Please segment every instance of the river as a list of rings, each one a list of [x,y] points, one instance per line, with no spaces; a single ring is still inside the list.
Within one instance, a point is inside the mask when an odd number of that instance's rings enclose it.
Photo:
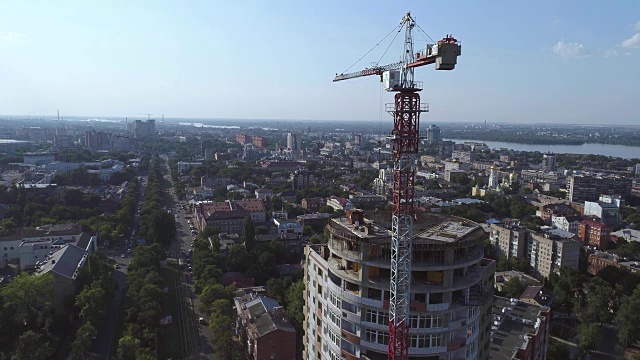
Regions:
[[[552,145],[530,144],[525,144],[505,142],[474,140],[450,139],[442,139],[454,141],[457,143],[472,142],[477,142],[484,143],[492,149],[499,148],[505,148],[520,151],[531,151],[560,153],[581,154],[591,154],[625,158],[629,159],[634,158],[640,158],[640,147],[636,147],[620,145],[592,143],[587,143],[580,145]]]

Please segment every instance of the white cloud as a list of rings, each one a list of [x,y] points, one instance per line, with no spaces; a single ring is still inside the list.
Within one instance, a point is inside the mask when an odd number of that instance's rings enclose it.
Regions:
[[[638,21],[635,25],[635,27],[634,25],[635,30],[640,31],[640,21]]]
[[[606,58],[610,57],[614,57],[620,55],[618,51],[615,49],[608,49],[601,52],[601,55]]]
[[[0,32],[0,44],[7,43],[21,43],[27,40],[27,36],[21,33],[13,32]]]
[[[582,44],[575,42],[566,42],[562,40],[556,43],[553,47],[554,53],[560,57],[566,59],[573,59],[586,57],[590,55],[588,51],[584,47]]]
[[[635,33],[631,38],[624,40],[621,44],[622,47],[627,48],[640,48],[640,33]]]

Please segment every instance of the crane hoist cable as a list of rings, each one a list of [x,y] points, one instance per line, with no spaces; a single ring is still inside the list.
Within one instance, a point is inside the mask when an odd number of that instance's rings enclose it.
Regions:
[[[420,31],[430,39],[431,43],[435,44],[436,43],[416,22],[415,24]]]
[[[391,42],[382,55],[378,61],[378,64],[386,54],[391,46],[392,46],[395,41],[395,40],[400,32],[399,30],[394,37],[391,41]]]
[[[343,73],[347,73],[351,68],[357,64],[372,51],[378,46],[390,35],[396,30],[398,34],[402,29],[402,24],[397,26],[396,26],[382,39],[374,46],[367,52],[354,63],[346,69]]]

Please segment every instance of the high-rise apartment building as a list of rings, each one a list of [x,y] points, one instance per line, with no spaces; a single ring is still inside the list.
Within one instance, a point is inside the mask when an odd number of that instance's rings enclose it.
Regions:
[[[554,171],[557,169],[556,164],[556,157],[554,153],[544,153],[543,156],[541,166],[541,170],[549,172],[550,171]]]
[[[84,139],[84,145],[88,148],[99,150],[110,150],[113,146],[113,135],[109,133],[106,133],[102,131],[98,131],[92,130],[94,131],[86,131]]]
[[[612,195],[627,196],[631,195],[632,183],[632,179],[625,177],[613,175],[597,175],[593,176],[585,175],[573,175],[567,177],[567,188],[569,195],[569,200],[573,202],[597,201],[600,195]]]
[[[348,210],[345,218],[331,219],[327,227],[330,234],[328,244],[305,248],[305,283],[304,360],[328,359],[332,360],[387,359],[389,317],[391,232],[364,218],[363,210]],[[413,236],[409,345],[408,354],[410,359],[488,359],[495,265],[495,261],[483,258],[483,243],[487,236],[478,224],[462,219],[448,221]]]
[[[562,267],[574,268],[578,268],[580,251],[582,243],[573,239],[575,235],[558,229],[547,229],[540,232],[530,232],[528,239],[527,257],[534,272],[538,275],[548,278],[552,272],[558,273]]]
[[[294,133],[288,133],[287,136],[287,148],[293,151],[297,151],[301,150],[301,138],[298,134]]]
[[[441,135],[441,131],[439,127],[433,124],[427,128],[427,140],[436,142],[437,141],[441,141],[442,139]]]
[[[151,119],[145,121],[140,120],[136,120],[133,122],[128,124],[128,129],[131,134],[135,138],[140,138],[147,137],[151,136],[155,134],[155,120]]]
[[[494,224],[490,225],[489,239],[497,250],[499,255],[509,259],[513,257],[519,259],[524,258],[527,247],[527,229],[520,225],[520,220],[508,220],[502,223]]]

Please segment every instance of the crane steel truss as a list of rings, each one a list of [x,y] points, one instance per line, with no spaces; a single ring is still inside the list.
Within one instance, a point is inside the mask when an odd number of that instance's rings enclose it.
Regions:
[[[394,163],[391,259],[389,317],[389,335],[388,356],[389,360],[407,360],[409,345],[409,326],[411,271],[411,260],[414,212],[414,188],[419,140],[419,123],[420,113],[428,111],[428,105],[420,103],[420,97],[418,93],[422,87],[421,82],[414,81],[414,68],[436,63],[436,70],[454,70],[457,58],[461,53],[461,46],[453,36],[448,35],[436,44],[428,45],[424,52],[414,53],[412,31],[416,25],[414,20],[408,12],[397,27],[399,32],[405,27],[404,52],[402,61],[382,66],[377,65],[357,72],[336,74],[334,82],[366,76],[379,75],[382,79],[384,73],[398,71],[400,76],[399,83],[389,75],[387,91],[395,91],[394,104],[387,104],[386,109],[394,117],[394,125],[391,137]]]
[[[414,61],[413,41],[411,33],[415,23],[408,12],[403,21],[406,28],[405,34],[403,67],[401,69],[400,79],[401,85],[394,97],[394,107],[390,112],[394,118],[394,127],[392,133],[392,151],[394,163],[393,182],[392,240],[391,253],[390,296],[389,316],[390,314],[388,358],[392,360],[408,360],[409,336],[409,322],[410,300],[412,235],[414,211],[414,188],[416,168],[415,164],[419,143],[419,117],[424,108],[420,105],[419,86],[414,81],[414,69],[406,66]]]

